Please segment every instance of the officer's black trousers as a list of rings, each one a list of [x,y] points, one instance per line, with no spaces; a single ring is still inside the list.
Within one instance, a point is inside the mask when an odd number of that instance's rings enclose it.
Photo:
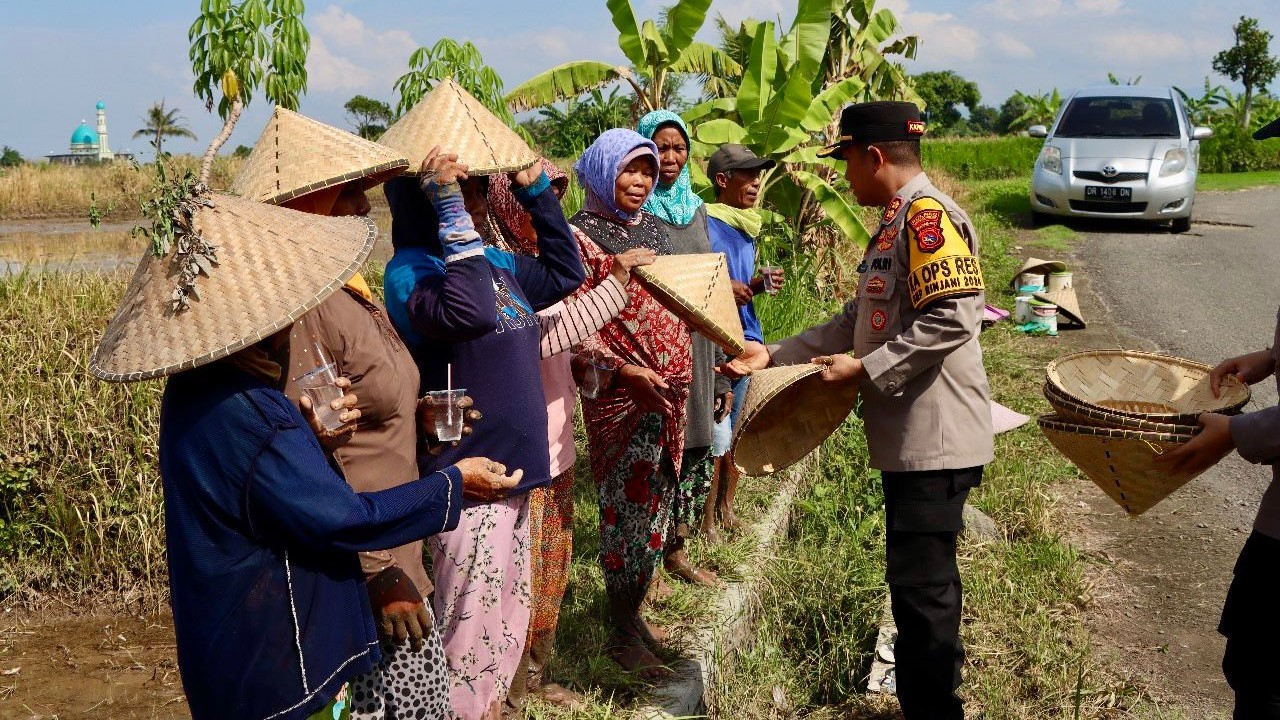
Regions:
[[[1280,540],[1255,532],[1247,540],[1234,569],[1234,578],[1227,595],[1219,630],[1228,639],[1222,665],[1225,677],[1235,693],[1235,706],[1233,720],[1280,720],[1280,657],[1276,654],[1280,645],[1280,562]]]
[[[963,527],[962,510],[970,489],[981,483],[982,467],[957,470],[882,473],[886,511],[887,580],[898,637],[895,645],[897,692],[905,720],[963,720],[963,704],[956,692],[960,684],[964,650],[959,638],[962,604],[962,587],[956,561],[956,540]]]

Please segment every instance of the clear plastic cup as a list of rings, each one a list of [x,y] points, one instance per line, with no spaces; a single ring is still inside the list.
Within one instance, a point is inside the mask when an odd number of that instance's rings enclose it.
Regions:
[[[611,371],[610,367],[602,361],[593,358],[585,369],[581,391],[582,398],[598,399],[608,383]]]
[[[466,393],[465,389],[428,391],[427,396],[433,409],[434,431],[437,440],[441,442],[453,442],[461,439],[464,425],[464,409],[459,407],[459,403]]]
[[[774,275],[782,271],[782,268],[778,266],[761,266],[759,271],[763,280],[763,285],[766,293],[770,295],[775,295],[779,292],[780,287],[775,286],[773,279]]]
[[[324,428],[331,431],[341,428],[344,424],[340,418],[342,410],[333,410],[331,403],[342,398],[345,393],[335,384],[338,377],[334,363],[326,363],[299,377],[295,381],[299,389],[310,399],[313,410]]]

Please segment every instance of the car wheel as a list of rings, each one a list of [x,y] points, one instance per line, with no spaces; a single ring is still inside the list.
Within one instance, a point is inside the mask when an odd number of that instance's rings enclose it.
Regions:
[[[1178,233],[1178,234],[1187,232],[1191,229],[1192,221],[1190,216],[1182,218],[1177,218],[1172,220],[1170,228],[1172,233]]]
[[[1032,210],[1030,214],[1031,227],[1036,228],[1042,227],[1050,223],[1050,217],[1045,213]]]

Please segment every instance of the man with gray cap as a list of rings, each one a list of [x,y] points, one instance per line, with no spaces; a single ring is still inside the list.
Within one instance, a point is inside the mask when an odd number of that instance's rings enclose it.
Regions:
[[[707,171],[716,195],[716,202],[707,204],[708,234],[712,252],[725,253],[732,286],[746,340],[760,343],[764,342],[761,324],[756,314],[754,296],[768,290],[775,292],[783,286],[783,274],[781,268],[771,268],[760,274],[756,273],[757,243],[763,224],[756,207],[762,183],[762,174],[776,166],[775,160],[757,157],[751,150],[741,144],[724,144],[709,158]],[[749,382],[749,376],[734,381],[728,398],[730,407],[717,411],[712,450],[714,460],[711,489],[704,509],[703,532],[714,538],[717,523],[729,530],[738,530],[741,524],[733,510],[734,497],[740,477],[728,452],[732,434]]]
[[[842,112],[839,141],[822,152],[845,160],[847,178],[859,204],[884,208],[881,221],[865,251],[856,296],[831,320],[767,347],[751,346],[741,359],[753,368],[810,362],[824,366],[823,379],[833,383],[853,383],[859,387],[871,466],[881,471],[886,511],[886,575],[898,637],[895,645],[897,693],[905,720],[962,720],[965,711],[957,694],[965,652],[959,638],[963,593],[955,554],[963,504],[970,490],[981,482],[984,466],[994,458],[988,385],[978,339],[984,307],[984,286],[978,255],[978,236],[964,211],[930,182],[920,166],[920,139],[926,129],[915,104],[900,102],[876,102],[851,105]]]
[[[1228,639],[1222,665],[1225,676],[1236,696],[1233,720],[1280,720],[1280,610],[1280,486],[1280,405],[1232,417],[1208,412],[1199,417],[1200,432],[1187,443],[1157,458],[1177,473],[1199,472],[1213,465],[1235,450],[1248,462],[1272,466],[1272,481],[1263,496],[1252,532],[1238,558],[1218,629]],[[1217,397],[1224,377],[1231,375],[1253,385],[1275,374],[1280,385],[1280,312],[1271,347],[1223,361],[1211,373],[1211,388]],[[1280,137],[1280,118],[1254,132],[1254,140]]]

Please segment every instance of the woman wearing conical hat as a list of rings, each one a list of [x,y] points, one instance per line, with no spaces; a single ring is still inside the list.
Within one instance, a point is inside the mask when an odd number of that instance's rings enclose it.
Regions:
[[[359,431],[331,454],[347,481],[356,491],[376,491],[400,485],[417,477],[419,377],[415,361],[359,273],[295,324],[290,335],[286,395],[296,401],[302,393],[295,380],[317,364],[317,354],[336,364],[338,373],[351,379],[361,414]],[[443,718],[449,714],[446,663],[429,605],[423,601],[433,589],[423,562],[423,539],[415,538],[405,543],[383,543],[377,551],[359,555],[372,611],[384,648],[379,664],[352,682],[352,716],[355,720],[416,717]],[[231,189],[245,196],[322,216],[366,216],[370,210],[366,190],[403,171],[409,162],[387,148],[278,107]]]
[[[166,544],[178,662],[191,714],[197,720],[240,718],[302,720],[323,709],[330,718],[347,699],[346,682],[376,666],[379,650],[357,552],[404,543],[454,526],[463,497],[493,497],[517,482],[489,459],[475,458],[379,492],[358,493],[331,467],[327,454],[350,440],[351,424],[361,420],[360,399],[350,394],[332,403],[348,431],[326,432],[306,399],[301,410],[280,391],[287,377],[289,336],[294,322],[341,287],[367,257],[376,239],[376,227],[368,219],[319,217],[225,195],[201,194],[182,201],[177,226],[191,230],[145,255],[90,364],[92,373],[109,381],[129,381],[171,375],[162,400],[158,451],[165,504]]]

